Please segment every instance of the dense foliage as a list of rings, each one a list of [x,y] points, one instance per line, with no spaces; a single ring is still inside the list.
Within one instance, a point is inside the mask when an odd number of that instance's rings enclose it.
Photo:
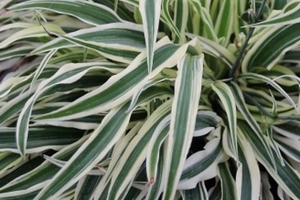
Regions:
[[[53,0],[1,0],[0,5],[0,139],[0,199],[149,199],[214,199],[230,199],[300,199],[300,117],[299,113],[300,49],[300,1],[270,0]]]

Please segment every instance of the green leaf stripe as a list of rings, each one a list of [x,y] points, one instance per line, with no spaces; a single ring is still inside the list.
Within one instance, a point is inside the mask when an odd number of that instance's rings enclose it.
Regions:
[[[123,21],[110,9],[102,5],[94,3],[90,1],[70,0],[66,0],[62,1],[58,0],[49,1],[37,0],[27,1],[13,6],[8,9],[13,10],[36,9],[42,9],[56,12],[73,16],[87,23],[94,25],[99,25],[108,23],[119,22]],[[101,15],[98,14],[101,13]]]

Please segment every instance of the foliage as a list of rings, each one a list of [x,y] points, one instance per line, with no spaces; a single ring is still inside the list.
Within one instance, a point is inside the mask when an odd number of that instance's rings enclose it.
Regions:
[[[300,142],[299,87],[300,1],[267,0],[172,0],[96,0],[92,1],[76,0],[31,0],[23,1],[5,0],[0,3],[1,10],[0,45],[1,77],[0,92],[0,199],[203,199],[270,199],[279,197],[283,199],[300,199]]]

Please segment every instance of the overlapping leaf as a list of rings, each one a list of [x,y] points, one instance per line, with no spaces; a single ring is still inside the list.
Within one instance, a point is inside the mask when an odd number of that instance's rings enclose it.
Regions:
[[[151,72],[153,67],[154,51],[154,46],[156,42],[157,35],[161,9],[161,4],[162,0],[142,0],[140,1],[139,2],[139,6],[140,12],[142,16],[144,32],[147,49],[147,60],[148,70],[149,74]]]
[[[242,63],[242,72],[251,72],[252,68],[257,67],[261,67],[261,66],[265,67],[270,70],[283,56],[285,52],[299,45],[300,35],[300,23],[295,24],[282,26],[276,26],[272,28],[260,37],[253,46],[246,54]],[[269,50],[272,49],[272,51]]]
[[[178,65],[179,71],[178,76],[175,83],[175,95],[172,107],[171,115],[170,130],[168,141],[168,148],[167,153],[171,156],[167,159],[166,168],[168,173],[166,177],[164,199],[171,199],[174,197],[176,190],[176,186],[180,178],[180,173],[183,167],[184,162],[190,146],[193,135],[196,118],[198,103],[200,97],[201,87],[198,86],[201,85],[203,66],[203,59],[199,56],[190,56],[186,55],[183,59]]]
[[[91,135],[88,140],[84,143],[61,170],[55,176],[47,186],[37,195],[36,199],[45,198],[55,198],[59,196],[63,191],[71,187],[75,183],[97,164],[106,154],[113,146],[117,141],[124,133],[128,124],[132,110],[129,112],[127,111],[130,104],[130,101],[113,109],[108,113],[99,126]],[[160,93],[155,92],[148,90],[141,97],[138,103],[138,105],[141,103],[146,102],[165,93],[165,89]]]
[[[54,12],[61,13],[73,16],[85,22],[93,25],[97,25],[116,22],[120,22],[122,21],[112,10],[105,6],[94,3],[90,1],[86,1],[74,0],[76,1],[68,0],[61,1],[57,0],[49,1],[49,2],[41,0],[32,0],[28,1],[14,5],[8,9],[13,10],[24,10],[33,9],[31,10],[38,9],[49,10]],[[101,13],[101,15],[98,14]]]

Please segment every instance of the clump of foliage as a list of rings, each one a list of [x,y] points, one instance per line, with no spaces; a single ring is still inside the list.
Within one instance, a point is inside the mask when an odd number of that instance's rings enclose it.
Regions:
[[[0,4],[0,59],[1,63],[0,110],[0,199],[194,199],[270,199],[279,197],[283,199],[300,199],[300,122],[299,107],[300,1],[264,0],[98,0],[91,1],[77,0],[29,0],[25,1],[3,0]]]

